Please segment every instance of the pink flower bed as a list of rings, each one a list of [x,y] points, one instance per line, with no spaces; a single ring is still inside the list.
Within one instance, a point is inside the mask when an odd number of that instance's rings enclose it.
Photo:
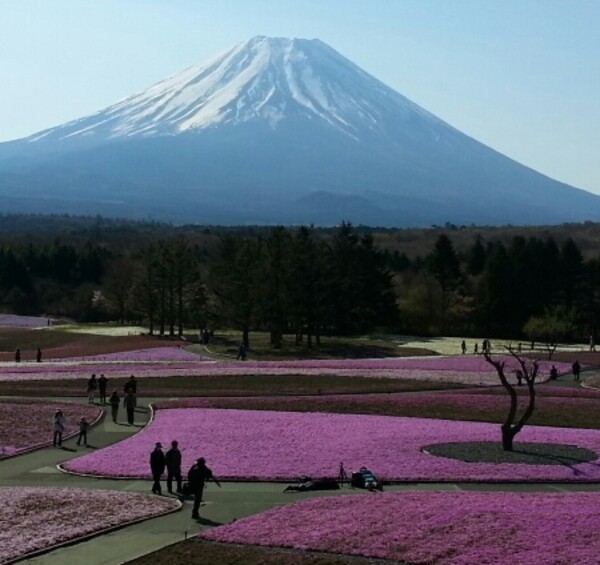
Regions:
[[[537,493],[384,493],[316,498],[287,505],[201,533],[202,538],[221,542],[275,546],[391,560],[395,562],[446,565],[490,564],[499,565],[513,565],[517,563],[597,565],[600,548],[600,539],[597,534],[600,523],[600,493],[543,494]]]
[[[165,361],[127,361],[115,356],[102,362],[60,362],[18,364],[12,363],[0,364],[0,381],[73,379],[88,378],[91,373],[101,373],[114,377],[125,377],[133,373],[139,378],[174,376],[243,376],[256,374],[276,376],[285,375],[335,375],[353,377],[393,378],[479,385],[497,385],[499,381],[495,370],[480,357],[396,358],[382,359],[281,361],[216,363],[212,361],[175,360]],[[507,358],[507,375],[510,381],[516,382],[512,367],[513,359]],[[541,362],[541,379],[548,377],[550,364]],[[568,364],[555,363],[559,372],[566,371]],[[184,350],[182,355],[189,355]]]
[[[48,318],[33,316],[23,316],[11,314],[0,314],[0,327],[25,328],[31,328],[44,327],[48,325]]]
[[[178,408],[247,408],[254,409],[323,412],[351,411],[335,409],[337,406],[352,407],[354,413],[377,412],[378,407],[401,411],[406,410],[412,415],[430,414],[435,417],[437,407],[452,406],[456,414],[460,414],[461,419],[494,421],[493,415],[500,411],[504,418],[511,402],[506,393],[498,394],[468,394],[461,391],[371,394],[365,395],[358,394],[299,396],[185,398],[169,401],[161,401],[155,404],[157,409]],[[594,411],[598,409],[598,397],[567,395],[550,396],[538,395],[536,411],[554,408],[561,411],[578,410]],[[527,396],[519,396],[519,410],[524,410],[528,401]]]
[[[103,530],[176,510],[181,505],[172,498],[163,498],[135,493],[114,491],[59,488],[32,488],[12,487],[0,489],[0,525],[0,563],[22,558],[32,552],[48,549],[55,545],[95,533]]]
[[[78,432],[78,422],[80,417],[84,416],[89,422],[93,422],[102,415],[102,410],[94,406],[63,403],[5,401],[0,401],[0,458],[28,451],[34,448],[52,444],[53,426],[52,421],[56,410],[61,409],[66,419],[66,428],[63,438],[70,436]]]
[[[191,352],[183,348],[170,346],[172,347],[164,347],[150,348],[118,352],[105,354],[91,355],[83,357],[72,357],[64,359],[57,358],[51,360],[54,362],[68,362],[81,361],[94,362],[98,361],[109,362],[113,361],[148,362],[196,361],[206,361],[211,359]]]
[[[367,465],[384,480],[413,481],[600,481],[600,465],[596,462],[568,466],[470,463],[430,455],[421,451],[422,447],[437,443],[475,441],[500,441],[499,424],[384,416],[189,408],[157,411],[155,419],[140,433],[114,445],[66,462],[63,468],[75,472],[95,475],[149,478],[148,457],[156,441],[168,445],[173,438],[178,440],[182,451],[184,468],[189,468],[197,457],[204,456],[217,476],[230,479],[289,480],[304,475],[316,477],[337,475],[339,463],[343,461],[348,471]],[[520,442],[573,444],[600,453],[600,430],[568,429],[529,426],[517,437]]]

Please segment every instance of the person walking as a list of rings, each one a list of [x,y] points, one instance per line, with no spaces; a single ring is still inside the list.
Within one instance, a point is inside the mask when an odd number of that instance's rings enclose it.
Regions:
[[[194,495],[194,502],[192,514],[192,519],[199,519],[199,508],[202,501],[203,491],[205,486],[205,482],[212,479],[217,485],[219,487],[221,487],[220,483],[214,476],[211,469],[206,466],[205,458],[201,457],[197,461],[190,469],[188,473],[188,483],[192,492]]]
[[[246,348],[243,342],[241,342],[238,348],[238,351],[236,359],[239,360],[245,361],[247,356]]]
[[[117,423],[117,419],[119,410],[120,400],[117,390],[114,390],[111,395],[109,399],[109,403],[111,406],[112,419],[114,423]]]
[[[462,340],[461,345],[461,351],[462,355],[465,355],[467,351],[467,347],[466,342],[465,340]]]
[[[153,481],[152,492],[161,496],[162,492],[160,481],[161,477],[164,472],[166,463],[165,462],[165,455],[163,452],[161,443],[157,442],[150,456],[150,464]]]
[[[85,447],[89,446],[87,445],[87,433],[89,428],[89,424],[86,419],[86,418],[82,416],[79,421],[79,435],[76,443],[77,443],[78,447],[81,443],[83,441]]]
[[[21,359],[21,352],[20,348],[17,348],[15,352],[15,361],[16,363],[20,363]]]
[[[61,410],[56,410],[53,420],[53,447],[62,447],[62,436],[66,426],[66,420]]]
[[[93,373],[90,379],[89,378],[87,385],[88,401],[89,405],[94,403],[95,393],[98,385],[96,377],[95,373],[94,375]]]
[[[575,381],[579,382],[580,378],[581,367],[577,359],[572,365],[572,373],[574,377],[574,381]]]
[[[103,375],[105,374],[101,374],[98,380],[99,402],[103,404],[106,404],[106,395],[107,385],[108,379]]]
[[[123,405],[126,409],[127,415],[127,420],[129,425],[134,425],[134,416],[135,410],[137,403],[136,397],[134,393],[129,391],[125,395],[123,399]]]
[[[42,352],[40,348],[38,346],[36,356],[36,362],[39,363],[42,361]]]
[[[178,448],[178,442],[174,439],[171,443],[171,448],[166,452],[165,457],[167,472],[167,488],[169,493],[173,494],[172,485],[173,487],[173,478],[176,482],[176,491],[178,494],[182,492],[182,487],[181,464],[182,458],[180,450]]]
[[[137,382],[134,375],[131,375],[127,382],[125,383],[124,388],[124,393],[126,393],[129,391],[133,393],[134,395],[137,394]]]

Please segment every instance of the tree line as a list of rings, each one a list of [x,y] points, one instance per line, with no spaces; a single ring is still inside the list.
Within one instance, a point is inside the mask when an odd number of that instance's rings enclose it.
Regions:
[[[225,230],[217,235],[206,229],[201,239],[188,230],[168,230],[162,227],[154,237],[150,226],[146,226],[141,237],[122,225],[104,231],[71,238],[66,233],[53,241],[38,235],[33,239],[0,236],[0,306],[4,312],[72,318],[79,321],[115,321],[145,324],[153,334],[178,336],[190,329],[230,328],[238,330],[247,344],[252,330],[269,331],[272,344],[278,347],[284,334],[294,334],[298,342],[317,345],[322,335],[345,335],[384,332],[430,335],[496,336],[522,339],[579,340],[595,335],[600,305],[600,258],[584,258],[578,245],[569,237],[558,242],[551,235],[515,236],[508,242],[474,236],[470,245],[455,250],[451,232],[439,234],[432,247],[421,255],[409,256],[400,249],[389,250],[378,244],[377,232],[345,224],[325,230],[310,227]]]

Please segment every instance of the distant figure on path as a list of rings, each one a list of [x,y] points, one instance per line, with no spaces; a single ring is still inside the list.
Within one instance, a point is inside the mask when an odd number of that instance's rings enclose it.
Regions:
[[[15,361],[16,363],[20,363],[21,359],[21,353],[20,348],[17,348],[15,352]]]
[[[101,374],[98,380],[99,399],[99,403],[106,404],[106,395],[107,383],[108,379],[103,375],[105,374]]]
[[[88,399],[88,403],[92,404],[94,403],[95,393],[98,385],[97,380],[95,374],[92,374],[91,378],[88,380],[87,387]]]
[[[594,335],[590,335],[589,341],[590,351],[596,351]]]
[[[182,458],[180,450],[178,448],[178,442],[174,439],[171,443],[171,448],[166,452],[165,456],[167,472],[167,488],[169,493],[173,493],[172,487],[173,479],[176,480],[177,487],[176,492],[181,494],[182,490],[181,462]]]
[[[66,423],[65,417],[60,409],[56,411],[53,420],[53,447],[62,447],[62,435],[65,429]]]
[[[211,469],[206,466],[205,459],[201,457],[197,461],[190,469],[188,473],[188,483],[192,492],[194,495],[194,502],[192,514],[192,519],[199,519],[199,508],[202,501],[203,492],[206,481],[212,479],[219,487],[221,486],[219,482],[214,476]]]
[[[125,383],[124,388],[124,393],[131,392],[134,394],[137,394],[137,382],[134,375],[131,375],[128,381]]]
[[[348,477],[344,467],[343,462],[341,462],[339,467],[338,480],[339,484],[342,486],[346,483],[350,484],[349,483]]]
[[[152,475],[154,482],[152,488],[152,492],[161,496],[162,492],[160,481],[161,477],[165,469],[165,455],[163,452],[161,443],[156,443],[155,447],[150,456],[150,464]]]
[[[38,346],[36,356],[36,362],[39,363],[42,361],[42,352],[40,348]]]
[[[517,385],[520,386],[522,385],[523,376],[523,372],[520,370],[516,370],[515,373],[517,381]]]
[[[466,354],[467,350],[466,340],[462,340],[461,347],[461,352],[463,355]]]
[[[580,378],[581,367],[577,359],[572,365],[572,373],[574,377],[574,381],[575,381],[579,382]]]
[[[553,364],[550,371],[550,380],[557,380],[558,376],[558,372],[555,366]]]
[[[86,419],[86,418],[82,416],[79,421],[79,434],[76,444],[80,445],[83,440],[83,442],[85,447],[89,446],[87,445],[87,433],[89,428],[89,424]]]
[[[246,349],[246,348],[243,342],[239,344],[237,356],[236,359],[239,360],[245,361],[247,356]]]
[[[134,425],[134,415],[137,402],[135,394],[132,392],[127,392],[123,399],[123,405],[126,409],[127,415],[127,420],[129,425]]]
[[[115,389],[111,395],[109,399],[109,403],[111,406],[112,419],[114,423],[117,423],[118,411],[119,413],[120,398],[117,391]]]

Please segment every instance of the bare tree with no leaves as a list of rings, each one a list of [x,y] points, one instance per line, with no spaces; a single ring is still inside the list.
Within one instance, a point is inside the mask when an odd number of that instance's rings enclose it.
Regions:
[[[528,392],[528,405],[520,418],[515,422],[517,416],[518,404],[518,395],[516,389],[508,380],[505,374],[505,361],[493,360],[489,351],[484,353],[485,360],[495,368],[500,379],[502,385],[508,393],[510,398],[510,407],[506,419],[501,427],[502,437],[502,445],[504,451],[513,451],[513,442],[516,435],[522,430],[534,411],[535,407],[535,382],[538,374],[539,366],[537,361],[526,362],[527,360],[520,356],[509,346],[505,348],[517,361],[520,367],[520,378],[525,381]]]

